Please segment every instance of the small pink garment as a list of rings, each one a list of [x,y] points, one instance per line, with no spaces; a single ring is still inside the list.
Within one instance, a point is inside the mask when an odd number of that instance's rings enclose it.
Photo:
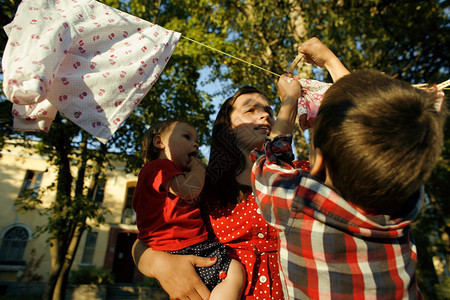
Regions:
[[[47,132],[58,111],[102,142],[106,142],[133,111],[157,80],[176,47],[181,34],[164,28],[92,0],[23,0],[20,5],[13,21],[4,28],[9,38],[3,56],[2,63],[4,77],[3,86],[6,97],[13,102],[14,128],[18,130]]]
[[[317,115],[318,110],[322,100],[325,93],[332,84],[310,79],[299,79],[302,87],[301,96],[298,101],[298,112],[299,124],[302,130],[305,130],[313,127],[314,121]]]

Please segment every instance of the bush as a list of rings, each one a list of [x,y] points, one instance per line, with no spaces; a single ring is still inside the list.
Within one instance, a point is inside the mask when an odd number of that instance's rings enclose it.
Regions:
[[[445,278],[442,283],[435,285],[436,292],[438,299],[445,300],[446,300],[450,299],[450,277],[445,277]]]
[[[102,268],[98,268],[94,266],[84,266],[76,270],[71,272],[71,282],[74,284],[93,284],[97,285],[106,284],[114,284],[114,277],[109,270],[106,270]]]

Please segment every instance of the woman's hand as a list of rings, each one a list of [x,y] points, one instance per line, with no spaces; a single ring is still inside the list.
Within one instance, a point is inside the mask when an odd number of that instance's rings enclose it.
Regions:
[[[301,86],[299,82],[299,79],[297,75],[293,76],[290,72],[282,75],[278,81],[277,86],[280,97],[282,101],[281,105],[297,105],[297,101],[301,95]]]
[[[212,260],[209,258],[198,257],[193,255],[175,255],[160,251],[153,250],[142,242],[138,240],[134,244],[132,250],[133,257],[135,264],[141,273],[148,277],[156,278],[159,282],[164,290],[168,293],[171,299],[178,299],[205,300],[209,299],[210,291],[204,284],[198,275],[194,267],[208,267],[216,263],[216,259]]]
[[[285,134],[292,133],[295,124],[297,113],[297,102],[301,95],[301,85],[298,79],[297,75],[293,76],[290,74],[284,74],[278,81],[277,85],[281,100],[282,100],[280,109],[277,116],[275,123],[270,133],[269,137],[273,138],[281,134]]]

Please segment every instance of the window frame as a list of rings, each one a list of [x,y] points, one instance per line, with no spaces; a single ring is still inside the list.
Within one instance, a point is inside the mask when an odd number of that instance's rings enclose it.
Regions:
[[[131,182],[127,182],[126,186],[124,204],[122,211],[121,223],[124,224],[132,225],[136,225],[136,215],[132,207],[132,203],[133,195],[135,191],[137,183],[137,181],[129,181]],[[130,195],[130,189],[133,189],[133,191]]]
[[[86,236],[85,241],[83,252],[79,266],[91,266],[95,265],[94,262],[95,253],[98,237],[98,233],[97,231],[93,231],[91,232],[87,232]]]
[[[1,243],[0,246],[0,252],[1,256],[0,265],[0,270],[23,270],[26,266],[26,262],[24,258],[26,251],[29,240],[30,242],[33,238],[33,233],[31,229],[28,225],[20,223],[15,223],[5,227],[0,234]],[[24,239],[7,238],[7,235],[17,229],[21,229],[26,235]],[[11,257],[8,253],[14,253],[15,257]],[[17,247],[18,243],[21,244],[20,247]]]
[[[42,171],[33,170],[27,169],[20,189],[18,197],[21,198],[32,198],[36,199],[39,193],[42,181],[44,176],[44,172]],[[31,173],[32,175],[31,179],[29,179]]]

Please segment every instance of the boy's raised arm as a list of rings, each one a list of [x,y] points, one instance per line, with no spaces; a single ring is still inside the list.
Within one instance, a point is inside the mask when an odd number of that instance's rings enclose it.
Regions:
[[[346,75],[350,73],[335,54],[325,45],[317,38],[313,37],[305,42],[298,48],[299,52],[304,54],[307,63],[312,63],[322,68],[326,68],[332,77],[334,82]]]

